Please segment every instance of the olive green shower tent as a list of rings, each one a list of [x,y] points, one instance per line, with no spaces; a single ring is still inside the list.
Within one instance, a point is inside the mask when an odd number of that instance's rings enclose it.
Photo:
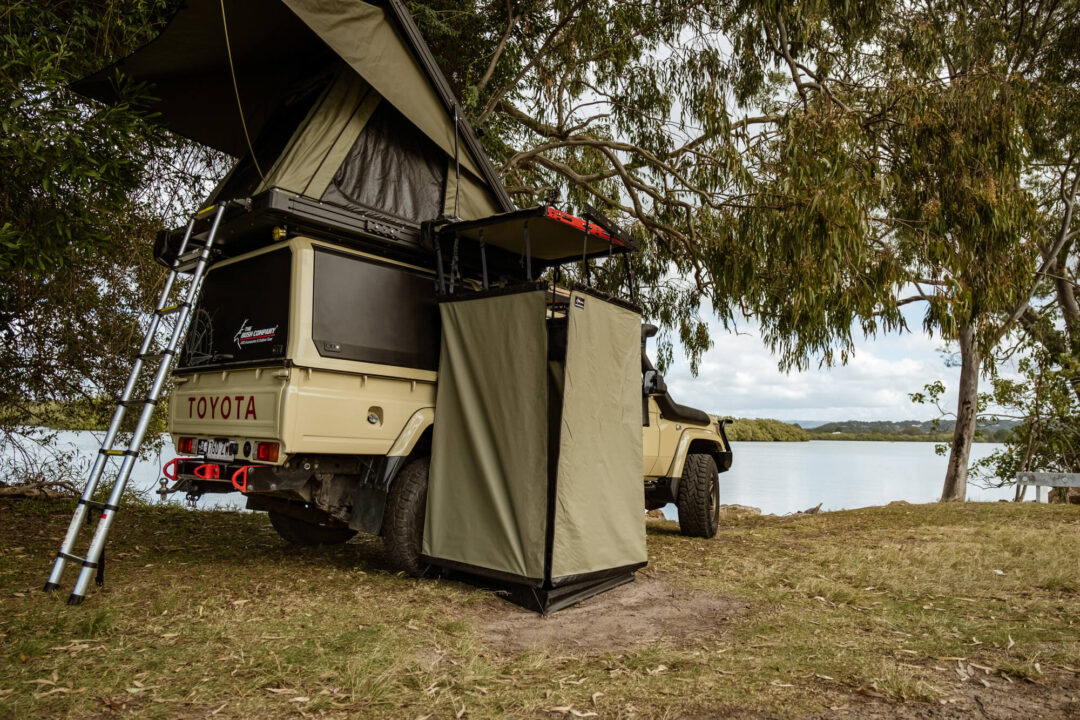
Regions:
[[[442,344],[422,555],[432,564],[487,577],[508,584],[511,599],[546,614],[632,579],[634,571],[647,563],[643,508],[640,355],[640,311],[633,306],[578,286],[572,289],[566,311],[549,317],[547,284],[445,297],[441,300]]]
[[[412,224],[454,215],[467,221],[515,209],[459,107],[445,79],[400,0],[187,0],[156,38],[116,64],[71,85],[77,92],[110,103],[118,102],[117,73],[147,84],[156,101],[148,108],[172,131],[240,159],[208,202],[251,197],[271,189],[354,211],[374,211]]]

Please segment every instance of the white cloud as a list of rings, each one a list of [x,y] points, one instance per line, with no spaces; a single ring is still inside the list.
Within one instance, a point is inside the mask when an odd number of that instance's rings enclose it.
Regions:
[[[763,345],[755,328],[748,328],[738,335],[726,333],[717,326],[712,326],[714,347],[703,356],[697,378],[691,376],[688,363],[678,355],[667,375],[667,383],[676,401],[720,414],[744,417],[769,417],[784,420],[879,420],[928,419],[938,414],[933,407],[913,405],[908,398],[909,393],[921,391],[924,385],[936,379],[944,380],[947,388],[956,384],[957,368],[947,368],[937,350],[942,342],[921,332],[887,336],[859,343],[854,355],[846,366],[785,374],[778,370],[778,360]],[[955,404],[955,395],[946,395],[946,408]]]

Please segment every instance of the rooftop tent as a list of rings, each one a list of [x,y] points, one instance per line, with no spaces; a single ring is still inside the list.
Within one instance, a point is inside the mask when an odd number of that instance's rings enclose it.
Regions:
[[[548,318],[547,284],[531,284],[513,289],[444,297],[440,304],[443,337],[422,554],[433,564],[507,582],[514,601],[543,613],[551,612],[632,579],[634,571],[647,563],[643,509],[640,373],[640,314],[637,308],[578,286],[571,289],[567,314]]]
[[[74,90],[105,102],[116,102],[115,71],[151,84],[161,122],[175,132],[242,159],[215,192],[215,201],[250,195],[274,187],[346,207],[373,208],[413,221],[431,220],[443,213],[473,219],[512,210],[513,204],[461,112],[445,80],[400,0],[371,2],[330,0],[224,0],[188,0],[157,38],[109,68],[73,84]]]

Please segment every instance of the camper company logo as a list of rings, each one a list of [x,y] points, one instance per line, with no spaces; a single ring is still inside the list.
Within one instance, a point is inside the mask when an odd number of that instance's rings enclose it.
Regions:
[[[269,342],[275,337],[278,326],[268,328],[254,329],[250,324],[247,318],[242,323],[240,328],[234,336],[234,342],[241,348],[255,344]]]

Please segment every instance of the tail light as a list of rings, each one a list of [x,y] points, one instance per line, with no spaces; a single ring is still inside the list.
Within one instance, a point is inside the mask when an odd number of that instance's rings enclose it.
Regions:
[[[275,442],[271,443],[264,442],[257,444],[256,451],[256,459],[260,461],[269,462],[277,462],[279,454],[279,444]]]
[[[176,446],[177,452],[183,454],[194,454],[195,450],[195,439],[188,437],[182,437],[177,440]]]

